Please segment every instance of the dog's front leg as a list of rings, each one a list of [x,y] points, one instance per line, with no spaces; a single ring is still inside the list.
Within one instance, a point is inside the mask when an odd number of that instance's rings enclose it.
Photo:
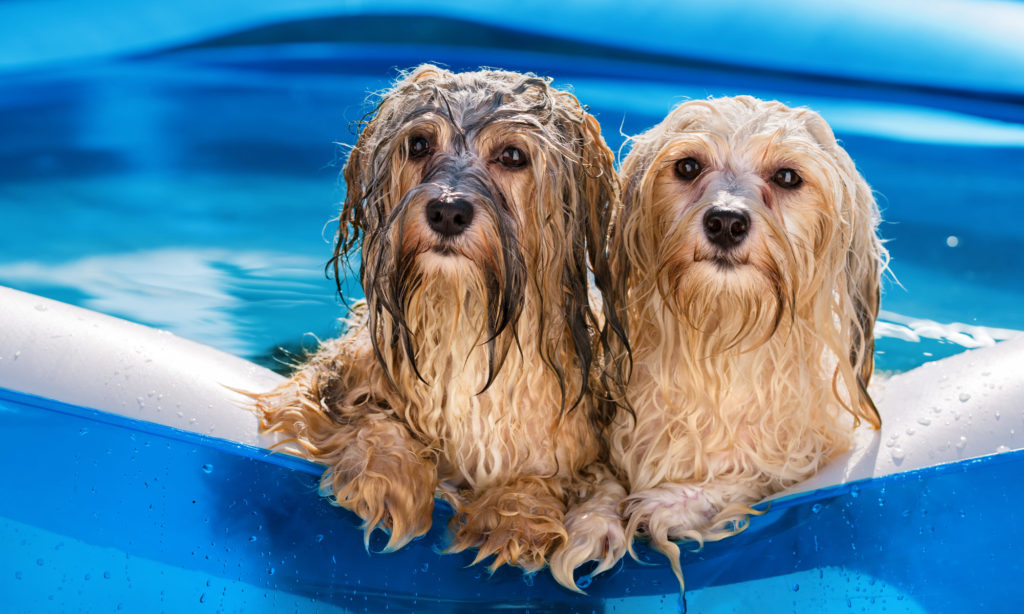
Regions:
[[[598,565],[588,575],[593,576],[610,569],[627,552],[628,544],[619,508],[626,495],[625,489],[604,463],[595,462],[584,471],[577,488],[578,494],[565,516],[566,542],[551,556],[550,567],[553,577],[565,587],[581,592],[574,579],[574,570],[589,561],[597,561]]]
[[[330,498],[332,502],[357,514],[363,520],[364,540],[368,548],[370,534],[377,528],[385,529],[390,535],[385,551],[394,551],[427,532],[431,526],[435,492],[437,485],[437,469],[433,453],[413,438],[404,424],[380,415],[371,415],[353,424],[337,428],[334,438],[337,444],[328,455],[317,460],[329,466],[321,479],[321,493]]]
[[[376,382],[386,380],[375,371],[380,367],[358,339],[348,338],[326,343],[316,355],[288,381],[275,390],[255,397],[263,431],[283,432],[291,437],[278,445],[290,445],[292,451],[327,467],[321,479],[320,492],[334,503],[355,513],[363,520],[364,540],[368,547],[370,534],[378,527],[391,533],[385,551],[395,550],[428,531],[431,525],[437,478],[436,454],[412,435],[407,426],[395,416],[387,395]]]
[[[494,555],[494,561],[489,567],[492,571],[504,564],[516,565],[531,574],[546,566],[548,554],[566,543],[567,537],[564,525],[565,506],[563,480],[533,476],[515,478],[506,483],[485,488],[471,494],[464,505],[459,506],[449,525],[452,536],[448,551],[456,552],[475,547],[479,549],[474,564]]]

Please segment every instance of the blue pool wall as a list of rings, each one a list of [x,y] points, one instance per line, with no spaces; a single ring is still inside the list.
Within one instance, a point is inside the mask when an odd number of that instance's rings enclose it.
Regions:
[[[286,4],[269,0],[228,0],[214,3],[191,0],[176,3],[174,8],[128,0],[107,0],[85,4],[69,0],[42,3],[10,1],[0,5],[0,70],[26,70],[69,62],[149,53],[277,24],[379,16],[410,20],[441,19],[459,21],[467,30],[483,26],[592,45],[597,42],[611,50],[633,51],[708,64],[826,76],[868,82],[886,82],[907,87],[945,88],[1012,96],[1024,95],[1024,12],[1015,2],[973,2],[958,0],[865,0],[855,4],[792,0],[784,6],[755,0],[722,0],[712,3],[667,3],[644,0],[624,6],[614,2],[576,0],[554,3],[538,0],[522,0],[513,11],[503,4],[444,0],[427,3],[404,0],[295,0]]]
[[[303,611],[332,606],[364,611],[472,611],[489,607],[588,612],[600,607],[661,604],[673,611],[679,606],[676,581],[659,555],[638,547],[642,564],[629,559],[587,584],[588,596],[577,596],[556,585],[545,571],[530,577],[508,567],[490,575],[482,565],[470,566],[473,554],[440,555],[448,511],[439,505],[430,534],[392,555],[365,552],[356,518],[316,496],[319,467],[286,456],[9,391],[0,391],[0,429],[9,437],[0,452],[0,492],[18,494],[0,498],[0,540],[6,551],[0,562],[0,605],[5,611],[66,610],[112,611],[116,610],[229,611],[267,607]],[[1011,520],[1024,502],[1020,489],[1010,488],[1024,467],[1024,452],[1013,452],[808,492],[775,502],[741,535],[682,555],[689,611],[760,604],[785,610],[799,603],[833,604],[837,611],[1008,611],[1024,594],[1019,582],[1024,560],[1007,554],[1007,544],[1022,543],[1024,528]],[[386,541],[378,533],[370,548],[379,551]]]

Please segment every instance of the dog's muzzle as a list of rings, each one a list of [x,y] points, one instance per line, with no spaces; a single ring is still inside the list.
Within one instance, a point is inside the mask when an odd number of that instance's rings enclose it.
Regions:
[[[703,230],[709,242],[723,250],[727,251],[741,244],[748,234],[750,227],[750,215],[744,211],[730,208],[718,207],[712,207],[705,214],[703,218]]]
[[[472,204],[461,198],[444,197],[430,202],[425,206],[425,214],[429,227],[441,237],[450,238],[461,234],[471,225],[474,215],[474,209]]]

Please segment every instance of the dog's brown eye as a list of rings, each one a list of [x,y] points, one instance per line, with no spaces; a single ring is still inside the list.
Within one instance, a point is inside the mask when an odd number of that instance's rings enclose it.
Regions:
[[[784,168],[775,172],[775,173],[772,177],[772,181],[781,187],[789,189],[794,189],[802,184],[802,179],[795,170],[788,168]]]
[[[499,162],[505,167],[514,169],[524,167],[527,162],[527,156],[523,151],[515,147],[506,147],[501,153],[499,157]]]
[[[677,175],[682,179],[688,181],[694,180],[702,171],[702,166],[695,158],[686,158],[676,162],[675,169]]]
[[[410,137],[408,148],[410,158],[418,158],[430,153],[430,146],[429,141],[424,137],[420,136]]]

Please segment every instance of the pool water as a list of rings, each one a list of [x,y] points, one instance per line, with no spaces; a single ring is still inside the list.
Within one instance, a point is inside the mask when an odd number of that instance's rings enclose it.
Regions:
[[[795,78],[588,56],[566,50],[561,53],[484,48],[310,42],[254,44],[271,35],[251,35],[233,44],[231,39],[132,58],[8,75],[0,93],[0,283],[171,331],[281,370],[288,353],[316,346],[316,338],[333,335],[343,311],[324,272],[344,187],[339,176],[347,145],[355,143],[353,123],[369,110],[370,93],[386,87],[397,71],[430,58],[459,69],[490,65],[554,75],[556,84],[571,87],[601,122],[609,145],[618,152],[625,138],[658,122],[673,105],[684,99],[744,92],[822,111],[876,192],[886,220],[880,230],[892,255],[892,274],[885,285],[877,367],[895,372],[1024,330],[1024,226],[1018,223],[1024,188],[1024,111],[1019,107],[887,87],[861,87]],[[348,297],[361,293],[350,278]]]
[[[814,108],[824,114],[876,192],[886,220],[881,229],[893,258],[878,325],[877,366],[884,371],[899,371],[1024,331],[1024,225],[1020,214],[1024,193],[1024,107],[1017,100],[946,90],[806,77],[780,70],[764,72],[608,49],[442,19],[406,21],[392,17],[346,22],[350,43],[322,35],[327,26],[317,21],[255,28],[234,35],[122,57],[4,73],[0,98],[0,283],[163,329],[282,370],[296,353],[335,333],[342,309],[324,272],[344,187],[338,175],[372,93],[387,87],[400,69],[431,59],[458,70],[487,65],[552,75],[559,86],[571,87],[602,123],[607,141],[615,151],[683,99],[746,93]],[[1008,611],[1022,599],[1020,559],[990,555],[1024,539],[1015,515],[1024,502],[1016,485],[1024,465],[1024,453],[1014,452],[811,492],[778,502],[738,537],[684,554],[685,602],[661,557],[638,547],[645,565],[629,560],[589,584],[590,598],[573,596],[542,574],[468,567],[472,554],[438,556],[431,548],[443,543],[445,511],[437,510],[434,529],[416,546],[389,555],[365,554],[355,518],[316,496],[318,467],[264,451],[0,389],[0,467],[0,603],[0,611],[479,611],[491,609],[597,612],[853,611],[864,612]],[[351,276],[344,280],[347,297],[360,293]],[[392,30],[413,37],[403,43],[387,38]]]

